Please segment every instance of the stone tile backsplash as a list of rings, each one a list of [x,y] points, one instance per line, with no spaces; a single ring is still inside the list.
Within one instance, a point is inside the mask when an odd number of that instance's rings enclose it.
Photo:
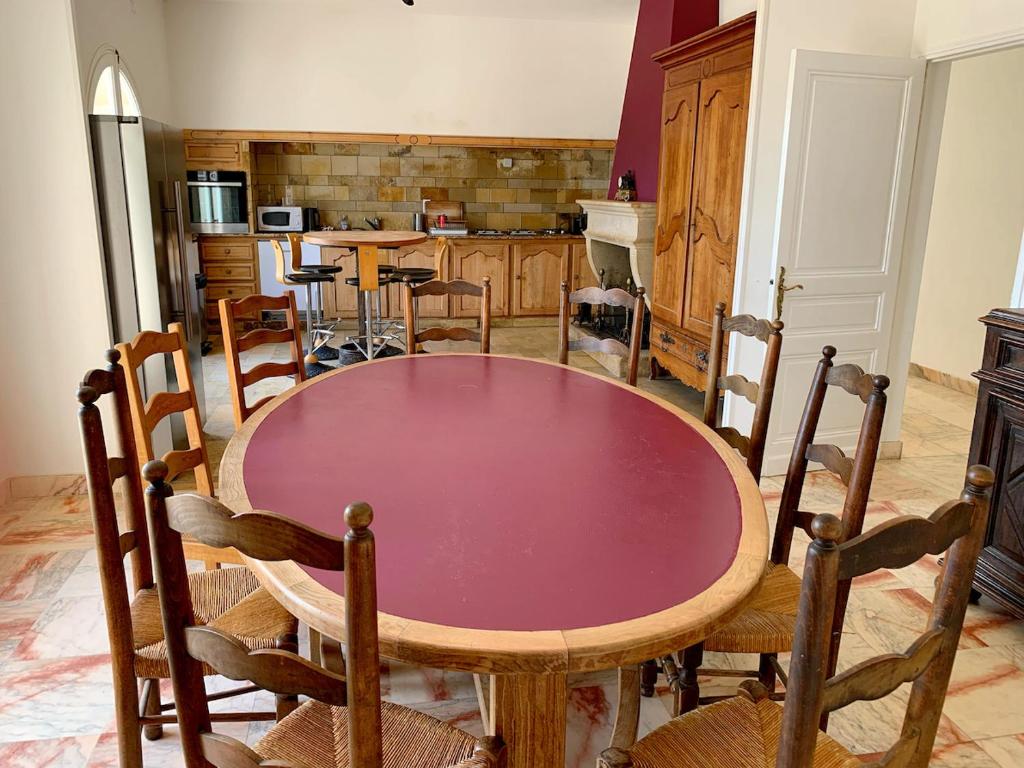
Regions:
[[[471,229],[548,228],[565,224],[566,216],[580,211],[576,199],[606,199],[613,150],[553,150],[413,145],[258,142],[252,144],[256,205],[279,204],[290,184],[295,205],[320,207],[321,223],[335,227],[346,214],[352,226],[363,226],[364,217],[380,217],[386,228],[409,228],[424,199],[462,201],[465,207],[467,223]],[[512,168],[501,168],[501,159],[511,158]]]

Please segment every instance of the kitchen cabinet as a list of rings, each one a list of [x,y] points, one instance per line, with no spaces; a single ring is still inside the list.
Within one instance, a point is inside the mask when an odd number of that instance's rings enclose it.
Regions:
[[[390,263],[398,268],[429,268],[437,270],[439,280],[448,280],[448,260],[447,256],[437,265],[435,255],[436,239],[429,239],[423,243],[411,246],[407,246],[391,251]],[[446,318],[449,314],[449,296],[424,296],[418,300],[418,318]],[[404,298],[403,287],[397,283],[389,287],[390,314],[394,318],[404,317]]]
[[[223,298],[237,300],[259,292],[260,276],[256,242],[255,238],[202,236],[199,241],[199,250],[202,270],[208,281],[205,291],[206,310],[209,332],[215,335],[220,332],[218,301]]]
[[[559,310],[561,284],[568,268],[569,246],[541,241],[526,243],[516,243],[513,247],[512,271],[513,277],[512,315],[519,316],[557,315]]]
[[[665,369],[695,389],[704,389],[714,307],[720,300],[730,306],[733,288],[748,111],[755,15],[749,14],[661,52],[653,57],[665,68],[657,223],[651,305],[658,333],[673,340],[656,344],[652,333],[652,377]]]
[[[192,139],[185,142],[185,156],[187,169],[192,170],[247,170],[247,142],[224,140],[198,140]]]
[[[979,556],[974,581],[974,590],[991,598],[1018,616],[1024,618],[1024,310],[996,309],[981,319],[987,328],[982,367],[975,375],[979,382],[979,392],[968,464],[983,464],[993,468],[995,475],[990,514],[983,549]]]
[[[324,285],[324,313],[327,318],[336,319],[353,319],[358,317],[358,303],[359,297],[356,287],[345,284],[345,280],[357,274],[357,262],[354,250],[340,248],[320,247],[321,264],[342,267],[342,272],[335,275],[335,283]]]
[[[586,243],[578,243],[570,245],[571,253],[571,260],[570,271],[568,275],[569,289],[573,291],[588,287],[600,287],[598,278],[591,267],[588,258]]]
[[[508,316],[510,307],[509,283],[510,269],[510,246],[508,242],[497,241],[453,242],[450,270],[452,280],[463,280],[479,285],[485,276],[490,277],[491,283],[491,314],[495,317]],[[471,296],[455,296],[451,298],[450,312],[452,317],[479,317],[479,299]]]

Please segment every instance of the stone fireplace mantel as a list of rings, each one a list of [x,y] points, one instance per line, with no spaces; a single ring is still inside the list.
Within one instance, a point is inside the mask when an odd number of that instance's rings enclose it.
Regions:
[[[628,276],[636,287],[644,287],[647,292],[646,301],[650,306],[650,293],[653,275],[654,242],[656,223],[656,203],[626,202],[607,200],[577,200],[587,215],[587,227],[584,233],[587,245],[588,260],[596,276],[604,268],[606,281],[609,287],[625,287],[625,281]]]

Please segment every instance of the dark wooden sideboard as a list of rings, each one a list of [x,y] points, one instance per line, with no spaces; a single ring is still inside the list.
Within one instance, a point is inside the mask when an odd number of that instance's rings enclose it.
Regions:
[[[970,452],[970,463],[986,464],[994,469],[996,477],[991,513],[984,548],[980,556],[974,583],[975,590],[991,598],[1017,615],[1024,618],[1024,309],[996,309],[981,319],[987,329],[982,368],[974,374],[980,384]]]

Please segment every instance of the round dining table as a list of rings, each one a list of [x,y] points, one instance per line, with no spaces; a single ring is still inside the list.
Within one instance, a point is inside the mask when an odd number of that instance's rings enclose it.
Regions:
[[[697,643],[737,614],[754,596],[767,565],[767,514],[757,485],[737,454],[698,419],[657,397],[599,375],[544,361],[499,355],[421,354],[360,363],[304,382],[279,396],[251,417],[229,443],[220,470],[221,499],[236,511],[270,510],[338,536],[344,533],[343,509],[353,501],[368,501],[374,511],[381,656],[411,664],[495,675],[491,693],[493,728],[507,742],[509,768],[564,768],[568,673],[632,666]],[[344,641],[343,575],[282,563],[247,561],[262,583],[293,614],[324,635]]]

